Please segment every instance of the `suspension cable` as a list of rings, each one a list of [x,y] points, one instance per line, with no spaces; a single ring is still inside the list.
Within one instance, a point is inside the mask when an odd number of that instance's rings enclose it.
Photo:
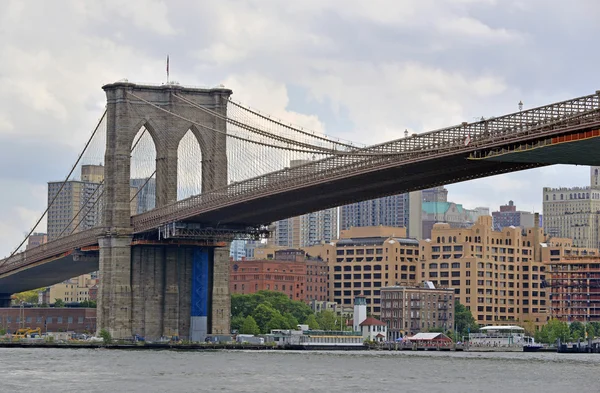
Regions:
[[[337,149],[330,149],[319,146],[317,146],[281,136],[276,135],[230,118],[210,109],[204,107],[176,94],[172,94],[177,98],[208,114],[244,129],[250,132],[255,133],[284,143],[288,143],[306,148],[312,148],[319,151],[333,152]]]
[[[189,119],[176,113],[170,111],[144,99],[128,91],[127,93],[145,103],[163,112],[167,113],[180,119],[195,125],[220,134],[224,135],[228,137],[246,142],[273,148],[303,153],[316,154],[326,155],[335,153],[329,152],[308,150],[286,147],[278,146],[269,144],[262,142],[249,139],[212,128],[205,125]],[[336,154],[344,154],[346,153],[339,152]]]
[[[32,234],[45,216],[60,194],[79,163],[88,147],[91,143],[107,113],[106,108],[92,134],[85,145],[83,150],[79,155],[76,161],[66,178],[61,185],[59,191],[55,194],[53,198],[45,210],[42,215],[37,221],[33,227],[29,232],[24,239],[11,254],[8,259],[14,256]]]
[[[262,114],[249,108],[242,104],[232,100],[228,97],[227,101],[237,107],[241,109],[251,113],[259,117],[291,130],[305,135],[313,138],[325,141],[331,143],[354,149],[358,147],[353,145],[354,142],[348,141],[350,143],[345,143],[333,140],[327,137],[327,135],[323,136],[318,135],[313,130],[313,133],[300,129],[297,127],[283,123],[268,116]]]
[[[151,106],[158,110],[169,114],[180,119],[216,133],[218,133],[234,139],[267,147],[284,150],[312,154],[338,156],[355,156],[376,157],[395,155],[400,154],[397,152],[380,152],[372,153],[367,151],[366,148],[360,149],[354,147],[355,151],[343,151],[319,148],[322,151],[307,150],[289,147],[279,146],[253,140],[212,128],[178,114],[170,111],[144,99],[131,92],[126,93],[136,98],[142,102]],[[266,137],[273,138],[273,134],[270,134]],[[290,140],[292,142],[297,145],[297,141]]]

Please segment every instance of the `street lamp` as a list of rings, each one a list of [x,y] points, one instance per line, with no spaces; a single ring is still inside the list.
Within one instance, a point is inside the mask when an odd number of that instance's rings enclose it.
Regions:
[[[523,107],[523,104],[521,100],[520,100],[518,104],[519,111],[522,111]]]

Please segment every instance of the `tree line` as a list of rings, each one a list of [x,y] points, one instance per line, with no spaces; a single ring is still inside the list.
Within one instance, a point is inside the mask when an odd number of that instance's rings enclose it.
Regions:
[[[325,310],[315,314],[308,305],[300,301],[290,300],[286,294],[270,291],[260,291],[253,294],[231,294],[231,310],[232,314],[231,329],[242,334],[265,334],[275,329],[296,329],[299,324],[308,325],[311,330],[345,330],[346,319],[329,310]]]
[[[569,342],[574,342],[579,340],[583,340],[600,336],[600,322],[592,322],[584,324],[584,323],[577,321],[569,323],[555,319],[552,319],[540,329],[534,333],[534,338],[536,342],[552,344],[556,344],[559,338],[562,343]]]

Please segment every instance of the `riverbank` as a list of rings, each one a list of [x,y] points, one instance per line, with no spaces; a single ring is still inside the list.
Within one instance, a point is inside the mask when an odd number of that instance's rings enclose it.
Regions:
[[[0,341],[0,348],[49,348],[80,349],[135,350],[133,351],[154,350],[199,351],[232,350],[245,350],[260,351],[271,350],[282,351],[291,350],[296,351],[300,350],[309,351],[420,351],[485,352],[523,352],[523,347],[464,347],[460,346],[439,348],[435,347],[408,347],[367,345],[361,346],[346,346],[342,345],[336,346],[304,346],[300,345],[286,346],[279,346],[264,344],[219,343],[119,343],[105,344],[101,342],[79,342],[75,341],[69,342],[18,342]],[[556,349],[550,350],[545,349],[539,352],[556,352]]]

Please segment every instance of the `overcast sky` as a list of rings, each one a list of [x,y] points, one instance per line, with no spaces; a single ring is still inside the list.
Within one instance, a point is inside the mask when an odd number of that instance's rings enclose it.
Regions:
[[[518,110],[517,103],[522,100],[526,108],[593,93],[600,88],[598,43],[600,4],[597,0],[392,0],[307,0],[295,1],[269,0],[207,1],[159,0],[48,1],[4,0],[0,2],[0,164],[0,256],[10,253],[47,205],[46,181],[64,178],[102,112],[106,100],[101,85],[125,78],[135,82],[162,83],[165,79],[165,56],[171,55],[171,78],[187,85],[214,86],[222,83],[233,90],[235,99],[292,122],[344,138],[369,144],[403,136],[404,129],[419,132]],[[588,167],[555,166],[448,186],[450,199],[467,207],[488,206],[493,210],[511,198],[523,210],[541,210],[542,186],[588,185]]]

